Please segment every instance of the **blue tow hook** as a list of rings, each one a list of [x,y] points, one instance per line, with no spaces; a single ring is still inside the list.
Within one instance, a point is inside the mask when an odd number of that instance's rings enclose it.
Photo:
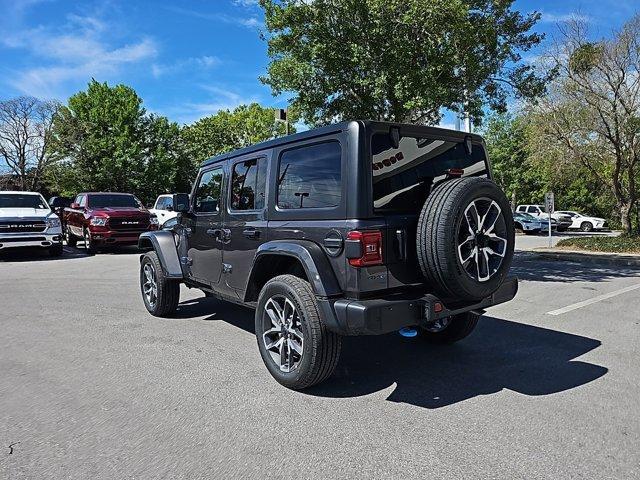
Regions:
[[[408,338],[409,338],[417,336],[417,330],[413,328],[408,327],[404,327],[400,329],[398,333],[402,336]]]

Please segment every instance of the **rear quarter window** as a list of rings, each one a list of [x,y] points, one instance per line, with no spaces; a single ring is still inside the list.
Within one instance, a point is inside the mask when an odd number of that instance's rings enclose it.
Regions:
[[[341,200],[341,168],[342,164],[341,147],[339,141],[328,141],[321,143],[305,146],[283,151],[279,158],[279,162],[277,182],[277,205],[279,209],[331,208],[339,205]]]

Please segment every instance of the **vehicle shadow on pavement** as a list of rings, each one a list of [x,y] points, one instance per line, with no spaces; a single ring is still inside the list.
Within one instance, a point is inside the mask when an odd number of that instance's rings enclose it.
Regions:
[[[83,249],[80,249],[64,246],[62,255],[55,257],[51,256],[46,248],[28,248],[30,247],[10,249],[4,251],[0,251],[0,261],[9,262],[23,262],[46,261],[55,261],[75,259],[80,258],[84,258],[91,255],[86,253]]]
[[[509,274],[517,277],[522,281],[580,282],[579,281],[597,282],[615,278],[640,276],[640,268],[611,264],[577,263],[579,262],[548,259],[542,258],[534,254],[523,252],[516,252]]]
[[[469,337],[454,345],[442,346],[428,344],[419,338],[405,338],[396,333],[379,336],[343,337],[341,358],[333,376],[320,385],[302,391],[306,394],[325,397],[346,398],[371,394],[397,384],[388,400],[428,408],[438,408],[453,404],[481,395],[491,394],[507,389],[529,396],[547,395],[568,390],[594,381],[607,373],[607,368],[575,359],[600,346],[601,342],[595,339],[483,315],[475,331]],[[174,317],[179,319],[201,317],[206,321],[223,321],[254,335],[253,310],[211,298],[195,298],[181,303]]]
[[[454,345],[436,346],[428,344],[419,338],[405,338],[395,333],[376,337],[344,337],[340,362],[333,376],[323,383],[303,392],[312,395],[341,398],[354,397],[370,394],[397,385],[387,400],[428,408],[440,408],[481,395],[491,394],[507,389],[529,396],[547,395],[568,390],[593,381],[606,374],[607,368],[574,359],[600,346],[601,342],[594,339],[505,320],[488,316],[482,318],[475,332],[468,338]]]

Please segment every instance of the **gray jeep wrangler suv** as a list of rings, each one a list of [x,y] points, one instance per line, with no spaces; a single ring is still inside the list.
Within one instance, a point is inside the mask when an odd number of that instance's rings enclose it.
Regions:
[[[350,121],[280,138],[212,158],[202,165],[191,194],[173,195],[173,209],[179,213],[176,224],[169,230],[142,233],[138,246],[149,251],[141,257],[140,284],[146,310],[157,316],[170,316],[178,307],[181,282],[215,297],[255,308],[255,329],[259,351],[268,370],[278,382],[292,389],[303,389],[329,378],[338,363],[342,336],[382,334],[409,327],[429,343],[452,343],[469,335],[486,307],[513,299],[517,290],[517,278],[507,277],[514,249],[514,228],[509,201],[492,180],[483,139],[476,135],[430,127],[380,122]]]

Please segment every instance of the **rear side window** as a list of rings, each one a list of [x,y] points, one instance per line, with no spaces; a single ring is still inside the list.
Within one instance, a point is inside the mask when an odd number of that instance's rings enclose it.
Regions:
[[[259,210],[264,208],[265,204],[266,168],[267,166],[266,159],[260,158],[237,163],[233,167],[231,186],[231,210]]]
[[[398,148],[393,148],[389,134],[372,134],[371,147],[372,155],[373,197],[374,211],[414,212],[420,209],[426,196],[434,184],[444,179],[449,169],[463,170],[463,176],[487,176],[488,171],[485,152],[481,145],[473,144],[471,155],[467,152],[464,143],[430,138],[403,136],[400,140]]]
[[[279,163],[277,204],[280,209],[322,208],[329,208],[339,206],[341,199],[341,147],[339,141],[330,141],[323,143],[305,146],[285,151],[281,154]]]
[[[205,172],[201,177],[197,187],[194,204],[194,211],[204,213],[215,213],[220,211],[220,203],[223,173],[222,168],[216,168],[216,169]]]

